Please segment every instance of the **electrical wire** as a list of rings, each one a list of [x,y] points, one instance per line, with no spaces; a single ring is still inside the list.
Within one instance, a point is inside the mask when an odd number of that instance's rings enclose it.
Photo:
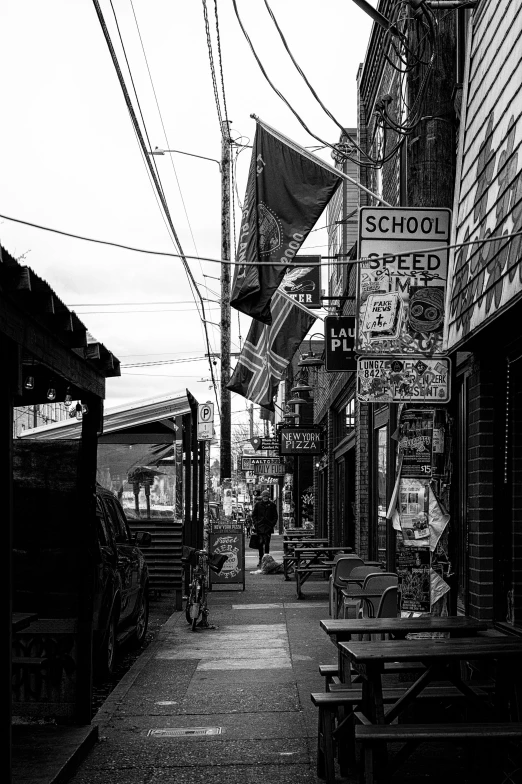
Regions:
[[[217,259],[206,257],[197,257],[167,252],[154,251],[91,238],[62,231],[8,216],[0,213],[0,218],[24,225],[81,240],[125,249],[136,252],[175,258],[200,258],[206,261],[234,266],[239,265],[237,261]],[[490,237],[452,244],[444,245],[444,249],[450,249],[501,241],[510,242],[513,238],[522,235],[522,230],[498,236]],[[345,258],[344,264],[349,265],[365,264],[369,259],[348,259],[348,253],[339,253],[334,256],[322,255],[320,259]],[[441,250],[441,246],[414,249],[416,253],[427,253]],[[303,264],[290,262],[280,263],[275,262],[272,266],[277,267],[301,267]],[[389,258],[389,253],[387,255],[372,257],[372,261],[379,261]],[[241,266],[260,266],[254,262],[241,262]],[[328,264],[320,262],[319,266],[328,266]]]
[[[226,126],[225,125],[223,119],[223,114],[221,108],[221,102],[220,100],[213,54],[212,42],[206,0],[202,0],[203,12],[207,42],[207,47],[214,94],[215,101],[221,135],[224,140],[228,140],[228,120]],[[224,130],[225,126],[227,130],[227,135]]]
[[[111,56],[111,57],[122,90],[129,114],[141,147],[146,159],[166,216],[180,256],[191,286],[196,292],[201,301],[202,318],[208,353],[211,354],[207,328],[205,321],[205,306],[200,292],[184,253],[172,220],[168,206],[159,179],[147,153],[147,149],[143,137],[118,60],[102,11],[99,0],[92,0]],[[219,405],[217,389],[213,379],[217,408],[219,413]],[[212,379],[213,377],[213,369],[211,363],[209,362]]]
[[[218,59],[221,83],[223,104],[226,126],[229,129],[229,123],[225,91],[223,67],[222,60],[221,41],[219,25],[218,6],[217,0],[214,0],[216,28],[216,38],[218,53]],[[231,142],[229,131],[228,132],[228,138]]]

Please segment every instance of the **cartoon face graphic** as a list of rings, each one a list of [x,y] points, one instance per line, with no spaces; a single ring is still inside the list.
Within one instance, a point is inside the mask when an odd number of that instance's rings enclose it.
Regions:
[[[409,323],[412,330],[416,332],[434,332],[440,330],[442,326],[444,314],[444,287],[431,286],[417,287],[413,286],[409,288]]]

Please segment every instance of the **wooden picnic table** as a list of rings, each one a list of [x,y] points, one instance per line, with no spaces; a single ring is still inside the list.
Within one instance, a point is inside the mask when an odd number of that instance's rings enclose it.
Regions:
[[[293,555],[293,562],[295,565],[296,589],[298,599],[303,598],[302,591],[302,585],[314,574],[322,575],[326,577],[331,574],[333,557],[337,554],[342,553],[350,554],[353,550],[348,547],[338,547],[326,545],[321,545],[313,548],[306,546],[295,548]]]
[[[308,546],[312,547],[320,545],[328,545],[328,538],[306,538],[308,539],[283,540],[283,554],[289,554],[296,548],[294,547]]]
[[[520,720],[515,714],[517,701],[510,699],[514,689],[520,685],[520,663],[522,655],[522,639],[506,636],[482,636],[442,638],[419,638],[412,640],[360,642],[339,642],[338,646],[343,662],[341,673],[349,673],[352,668],[359,673],[362,680],[362,713],[368,722],[379,724],[388,724],[401,715],[433,680],[449,680],[469,701],[482,710],[486,707],[494,708],[495,719]],[[494,702],[488,706],[476,693],[469,683],[463,681],[455,665],[471,660],[496,660],[499,664],[496,675]],[[405,690],[401,697],[384,711],[382,679],[386,663],[422,663],[425,668],[414,683]]]
[[[320,621],[320,626],[326,633],[339,650],[338,657],[339,676],[344,683],[349,680],[342,672],[345,660],[339,649],[339,643],[351,641],[353,635],[376,634],[390,634],[397,640],[404,640],[407,634],[418,633],[449,633],[451,637],[472,636],[487,629],[487,624],[465,616],[450,616],[446,617],[426,616],[412,618],[368,618],[346,619],[326,619]]]

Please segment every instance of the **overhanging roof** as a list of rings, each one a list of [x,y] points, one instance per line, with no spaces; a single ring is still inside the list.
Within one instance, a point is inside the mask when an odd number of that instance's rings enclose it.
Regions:
[[[190,398],[194,400],[189,390],[176,392],[168,396],[143,399],[129,404],[108,409],[104,413],[104,434],[121,432],[163,421],[191,412]],[[44,439],[48,440],[71,439],[77,439],[81,437],[82,423],[72,419],[24,431],[19,437],[23,439]]]

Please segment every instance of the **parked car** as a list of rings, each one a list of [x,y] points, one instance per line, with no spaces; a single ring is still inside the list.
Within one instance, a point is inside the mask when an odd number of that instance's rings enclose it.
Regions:
[[[144,531],[131,534],[123,508],[114,494],[97,484],[96,495],[97,533],[100,558],[96,572],[96,582],[94,590],[94,664],[96,677],[100,678],[112,674],[118,646],[127,640],[136,647],[143,643],[147,631],[149,611],[149,575],[148,568],[140,548],[151,545],[151,533]]]

